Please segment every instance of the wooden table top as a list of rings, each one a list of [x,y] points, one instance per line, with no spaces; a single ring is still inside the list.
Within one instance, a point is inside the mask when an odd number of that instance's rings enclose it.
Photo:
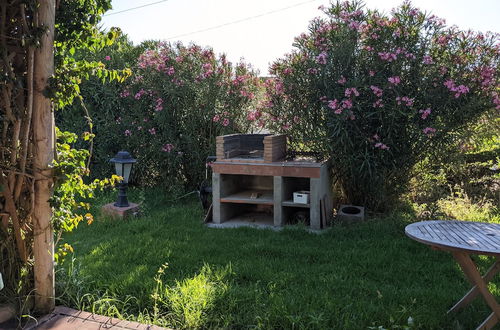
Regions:
[[[500,224],[494,223],[488,223],[450,220],[436,220],[432,221],[424,221],[408,225],[405,229],[406,235],[413,239],[422,243],[448,250],[461,250],[479,254],[492,255],[500,255]]]

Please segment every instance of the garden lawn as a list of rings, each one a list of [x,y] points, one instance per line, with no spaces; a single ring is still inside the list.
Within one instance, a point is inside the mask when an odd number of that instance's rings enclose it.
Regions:
[[[471,328],[476,326],[491,312],[480,299],[456,315],[447,316],[446,312],[470,287],[449,253],[435,251],[404,236],[404,227],[416,218],[410,208],[403,208],[383,218],[371,219],[365,223],[346,227],[337,225],[321,234],[310,233],[300,227],[277,231],[246,228],[232,229],[211,229],[202,224],[202,211],[196,199],[190,197],[174,202],[167,202],[160,192],[153,190],[145,192],[133,192],[131,200],[147,200],[143,217],[118,220],[99,217],[89,226],[83,224],[73,233],[66,236],[66,242],[74,246],[74,262],[69,255],[57,276],[60,303],[101,313],[176,327],[286,328],[357,329],[382,326],[386,328],[411,324],[417,328]],[[491,261],[482,257],[479,262],[484,271]],[[498,298],[500,292],[497,281],[490,285]],[[161,275],[157,270],[166,262],[168,266]],[[108,196],[100,201],[110,201],[114,197]]]

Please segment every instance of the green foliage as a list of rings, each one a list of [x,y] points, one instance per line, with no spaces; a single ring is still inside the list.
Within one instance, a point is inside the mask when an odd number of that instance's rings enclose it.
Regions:
[[[91,171],[90,176],[94,178],[99,177],[109,177],[112,173],[109,161],[112,156],[117,144],[116,136],[118,133],[111,130],[113,120],[122,107],[121,100],[117,96],[123,88],[123,83],[117,80],[104,82],[98,75],[89,77],[81,83],[81,95],[83,102],[76,102],[65,107],[63,111],[56,112],[56,124],[63,130],[84,134],[89,131],[91,125],[93,137],[92,142],[81,140],[76,143],[75,147],[89,149],[92,143],[92,152],[90,166]],[[127,37],[117,30],[117,36],[114,43],[106,46],[94,52],[87,49],[81,49],[75,53],[75,58],[79,61],[84,61],[92,63],[101,63],[102,66],[115,72],[122,72],[127,68],[133,66],[137,58],[142,51],[141,47],[134,47]]]
[[[265,109],[267,122],[272,129],[289,134],[294,147],[312,149],[332,156],[334,171],[347,198],[351,203],[364,204],[374,209],[383,209],[406,188],[412,166],[431,154],[439,153],[457,138],[456,132],[473,123],[487,110],[500,107],[498,35],[461,31],[454,27],[448,28],[437,18],[426,14],[406,3],[387,15],[374,11],[364,10],[361,2],[338,2],[325,10],[326,17],[313,20],[310,24],[309,32],[296,38],[294,52],[275,62],[271,68],[276,77],[267,83],[268,98]]]
[[[82,52],[97,53],[105,47],[110,47],[121,35],[121,30],[113,29],[106,33],[100,32],[96,25],[105,11],[111,8],[110,0],[95,0],[93,1],[62,1],[56,15],[55,60],[55,72],[49,83],[49,87],[45,92],[54,102],[56,110],[65,110],[64,108],[72,105],[75,99],[80,101],[80,105],[83,109],[79,116],[86,126],[81,132],[81,136],[88,149],[73,148],[77,141],[77,134],[57,129],[56,158],[53,164],[55,179],[55,189],[50,201],[53,211],[52,222],[58,241],[64,232],[70,232],[76,228],[81,221],[86,220],[89,225],[93,222],[93,216],[88,212],[89,206],[88,200],[94,197],[94,191],[113,185],[119,178],[114,175],[109,178],[101,179],[95,179],[89,183],[87,178],[90,173],[88,161],[93,145],[94,134],[93,129],[94,125],[84,104],[79,85],[93,77],[97,77],[103,84],[115,82],[122,83],[131,73],[129,68],[110,69],[101,61],[92,61],[78,55]],[[71,245],[64,245],[54,254],[57,262],[69,252],[73,252]]]
[[[462,193],[457,193],[456,196],[441,199],[436,203],[439,208],[447,218],[457,219],[467,221],[497,222],[500,222],[500,208],[494,206],[491,201],[485,200],[474,203],[471,200],[467,195]]]
[[[86,163],[89,156],[88,150],[84,149],[76,149],[72,148],[71,144],[76,142],[77,138],[76,134],[68,132],[62,132],[56,128],[57,138],[57,157],[53,164],[56,178],[56,184],[53,195],[50,200],[51,205],[53,210],[52,223],[54,230],[60,239],[63,232],[70,232],[76,228],[81,221],[86,220],[88,225],[93,222],[93,216],[88,212],[90,206],[87,200],[94,197],[94,192],[116,183],[120,178],[114,174],[111,178],[100,179],[96,179],[90,183],[85,183],[84,179],[89,173]],[[64,244],[55,256],[56,262],[69,251],[73,252],[72,247]]]
[[[425,218],[448,217],[466,220],[472,219],[488,221],[499,216],[500,197],[498,190],[500,186],[500,163],[499,126],[500,120],[496,114],[496,109],[483,115],[478,122],[457,133],[455,143],[444,147],[441,151],[442,155],[430,156],[416,164],[411,173],[410,188],[407,196],[412,202],[420,204],[421,213]]]

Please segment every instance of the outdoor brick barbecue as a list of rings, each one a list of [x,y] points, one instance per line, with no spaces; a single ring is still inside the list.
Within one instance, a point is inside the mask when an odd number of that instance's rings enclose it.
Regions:
[[[332,205],[327,161],[318,162],[310,159],[302,160],[285,160],[287,147],[285,135],[258,134],[234,134],[217,137],[217,159],[213,164],[213,220],[215,224],[228,223],[247,223],[259,225],[271,225],[279,227],[290,223],[299,216],[297,212],[310,219],[310,229],[320,229],[325,227],[328,219],[332,213]],[[309,192],[309,201],[305,203],[294,202],[293,193],[298,191]]]

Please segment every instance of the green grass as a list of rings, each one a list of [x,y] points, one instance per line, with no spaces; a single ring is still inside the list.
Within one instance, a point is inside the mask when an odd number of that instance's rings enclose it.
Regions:
[[[373,327],[395,328],[406,325],[411,317],[415,328],[471,328],[476,326],[491,312],[480,299],[455,315],[447,316],[446,312],[468,289],[468,284],[450,254],[433,250],[406,237],[403,228],[416,219],[411,208],[403,208],[383,218],[348,227],[336,226],[322,234],[309,233],[301,228],[288,228],[280,232],[247,228],[233,229],[209,229],[201,223],[202,211],[194,198],[168,203],[161,192],[152,190],[135,196],[146,200],[146,214],[141,217],[121,221],[97,217],[92,226],[82,225],[65,239],[75,248],[75,264],[68,259],[58,275],[62,303],[110,315],[176,327],[207,328],[244,328],[359,329]],[[497,298],[500,291],[499,281],[490,284]],[[478,262],[484,270],[491,261],[482,257]],[[79,269],[71,273],[71,264]]]

